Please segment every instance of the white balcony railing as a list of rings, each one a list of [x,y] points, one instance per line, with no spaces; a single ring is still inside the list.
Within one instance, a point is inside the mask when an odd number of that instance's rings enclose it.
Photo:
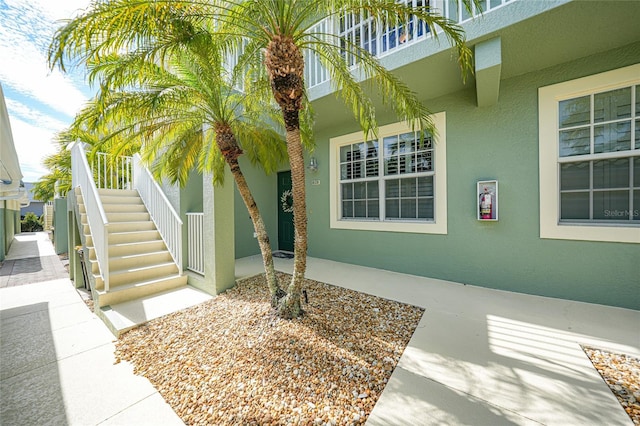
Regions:
[[[94,160],[93,169],[94,177],[97,187],[103,189],[133,189],[133,183],[132,166],[133,164],[132,157],[124,156],[114,156],[104,153],[97,153]]]
[[[90,228],[97,260],[105,291],[109,291],[108,231],[109,224],[96,187],[91,169],[87,161],[86,154],[82,143],[76,142],[72,148],[72,186],[75,188],[79,186],[81,190],[87,218]]]
[[[204,275],[204,261],[205,257],[204,250],[203,228],[204,224],[204,213],[187,213],[188,245],[188,262],[187,269],[195,272]]]
[[[365,14],[358,15],[348,14],[336,19],[329,18],[316,25],[313,29],[319,34],[339,34],[341,38],[357,45],[378,57],[382,57],[431,36],[432,29],[423,22],[411,17],[408,25],[392,27],[386,26]],[[458,23],[462,23],[482,14],[496,9],[515,0],[481,0],[481,8],[477,9],[474,5],[471,15],[457,0],[398,0],[401,2],[415,6],[420,6],[426,1],[431,4],[433,10]],[[329,80],[330,76],[314,54],[307,52],[305,56],[305,80],[309,88],[319,85]],[[356,59],[353,55],[345,53],[345,59],[350,66],[357,66]]]
[[[138,192],[163,239],[174,260],[178,264],[179,271],[183,271],[182,250],[182,228],[183,222],[148,169],[142,165],[140,156],[136,153],[133,158],[133,183],[134,187]]]

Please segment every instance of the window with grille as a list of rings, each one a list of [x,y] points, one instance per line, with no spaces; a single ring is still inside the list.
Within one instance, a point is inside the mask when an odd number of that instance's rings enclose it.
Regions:
[[[640,95],[640,85],[634,85],[563,100],[558,103],[559,113],[558,133],[559,147],[560,203],[560,221],[627,223],[631,222],[640,223]]]
[[[332,207],[332,227],[356,229],[399,230],[401,232],[421,232],[446,233],[446,154],[443,129],[437,144],[434,137],[428,133],[412,131],[404,123],[380,127],[379,137],[364,140],[360,132],[331,139],[336,161],[331,165],[336,174],[331,187],[335,211]],[[444,125],[444,113],[439,113],[437,121]],[[406,228],[395,224],[409,224]]]
[[[540,238],[640,243],[640,63],[625,67],[540,88],[538,110],[539,128]]]
[[[389,136],[376,140],[345,145],[340,147],[340,165],[341,175],[340,180],[342,213],[341,219],[364,218],[378,220],[434,220],[434,192],[433,141],[431,135],[414,132]]]

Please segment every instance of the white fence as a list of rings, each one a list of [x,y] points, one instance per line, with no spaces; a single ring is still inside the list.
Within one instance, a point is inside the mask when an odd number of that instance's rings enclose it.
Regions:
[[[72,184],[73,188],[80,187],[86,212],[87,218],[91,231],[95,251],[100,271],[104,284],[104,290],[109,292],[109,270],[108,247],[108,220],[100,199],[91,169],[88,164],[85,151],[82,143],[76,142],[72,148]]]
[[[204,228],[204,213],[187,213],[188,245],[188,262],[187,269],[195,272],[204,275],[204,261],[205,257],[204,250]]]
[[[175,262],[178,264],[179,271],[183,271],[182,248],[182,221],[160,187],[154,179],[148,169],[141,164],[140,156],[137,153],[133,158],[133,183],[134,187],[139,193],[145,205]]]

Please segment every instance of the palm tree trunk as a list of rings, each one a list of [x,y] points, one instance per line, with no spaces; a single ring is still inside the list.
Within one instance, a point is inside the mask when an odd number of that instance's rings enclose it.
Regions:
[[[280,287],[277,280],[269,237],[263,220],[260,213],[257,205],[250,191],[237,160],[228,163],[240,194],[249,213],[255,230],[263,261],[267,283],[271,297],[271,303],[272,307],[276,307],[279,299],[283,297],[285,293]]]
[[[287,148],[291,170],[293,202],[293,210],[295,235],[294,240],[294,269],[292,279],[287,291],[287,296],[280,301],[278,311],[280,317],[291,319],[299,316],[302,312],[300,299],[306,267],[307,247],[307,223],[304,158],[300,132],[299,113],[302,107],[304,92],[304,59],[301,51],[290,36],[274,34],[267,47],[265,53],[265,65],[270,77],[272,91],[275,99],[282,111],[286,133]]]
[[[301,302],[302,287],[306,269],[307,249],[307,226],[306,203],[305,172],[303,152],[300,136],[300,129],[299,127],[292,129],[287,129],[286,133],[287,149],[291,168],[294,226],[295,231],[294,244],[294,266],[292,278],[287,290],[287,296],[280,302],[279,313],[281,317],[289,319],[298,317],[302,313]]]
[[[280,288],[275,271],[274,263],[269,239],[264,222],[239,165],[238,156],[242,154],[242,150],[238,146],[235,140],[235,137],[229,126],[216,126],[216,142],[229,166],[237,186],[239,192],[248,211],[255,230],[263,261],[267,283],[271,297],[271,305],[275,308],[280,300],[286,293]]]

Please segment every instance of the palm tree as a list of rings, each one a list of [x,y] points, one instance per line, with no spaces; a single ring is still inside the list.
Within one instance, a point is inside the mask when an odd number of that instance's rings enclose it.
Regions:
[[[346,16],[369,16],[389,27],[402,25],[406,28],[412,19],[422,20],[431,28],[440,28],[457,49],[459,60],[463,70],[470,70],[472,61],[471,53],[464,42],[464,33],[456,24],[435,13],[427,6],[413,6],[393,0],[373,0],[369,1],[351,0],[262,0],[258,1],[229,1],[218,19],[222,23],[217,31],[222,34],[235,35],[235,51],[240,53],[240,64],[259,66],[263,62],[270,81],[273,97],[280,107],[285,125],[287,146],[291,169],[295,235],[294,243],[295,253],[293,276],[285,297],[280,304],[280,315],[289,318],[297,317],[301,313],[300,298],[306,266],[307,240],[307,223],[304,158],[300,132],[300,115],[306,101],[306,88],[304,78],[304,52],[313,54],[329,72],[332,85],[352,111],[365,133],[377,131],[373,101],[354,75],[345,57],[354,58],[365,82],[380,91],[383,100],[392,107],[401,120],[415,124],[418,129],[435,133],[435,129],[429,117],[430,113],[405,84],[382,66],[370,52],[339,35],[317,33],[313,28],[323,20],[331,17],[340,18]],[[474,0],[462,0],[470,11]]]
[[[267,282],[274,307],[283,294],[276,276],[270,243],[264,222],[237,159],[245,152],[253,164],[262,167],[268,175],[286,160],[286,146],[275,122],[264,122],[273,117],[252,95],[260,92],[259,88],[242,93],[233,89],[231,79],[218,52],[211,48],[212,43],[206,32],[185,36],[184,30],[188,23],[173,26],[181,29],[172,54],[161,67],[144,55],[115,53],[96,62],[89,61],[88,65],[90,81],[100,81],[101,87],[95,99],[77,119],[77,123],[90,124],[93,129],[109,127],[114,130],[93,148],[98,149],[107,145],[110,152],[138,149],[157,177],[166,178],[172,183],[186,184],[190,171],[197,168],[201,172],[211,172],[215,183],[223,184],[225,162],[228,166],[253,223],[263,260]]]
[[[466,44],[463,30],[455,23],[443,17],[423,2],[399,2],[391,0],[211,0],[207,2],[158,0],[117,0],[109,2],[95,2],[88,11],[71,21],[57,32],[50,49],[50,63],[64,68],[66,59],[97,60],[126,46],[144,47],[139,51],[150,57],[163,58],[173,52],[173,45],[162,37],[163,31],[175,22],[188,23],[184,28],[188,34],[193,23],[212,33],[211,42],[217,49],[238,59],[236,70],[266,68],[272,98],[280,107],[285,127],[287,150],[291,169],[295,235],[295,255],[293,276],[285,297],[279,302],[279,314],[289,319],[301,314],[300,298],[306,266],[307,240],[307,225],[305,179],[301,126],[308,103],[304,78],[304,53],[314,55],[328,71],[337,94],[353,112],[355,118],[365,133],[377,131],[376,115],[370,93],[378,92],[385,103],[392,108],[401,120],[411,123],[417,130],[435,132],[428,110],[408,87],[381,65],[371,53],[339,34],[317,32],[315,25],[326,19],[339,19],[345,16],[369,16],[379,23],[380,29],[403,25],[406,29],[412,20],[424,21],[435,37],[442,33],[455,48],[464,74],[471,69],[472,55]],[[479,0],[459,0],[469,11]],[[346,60],[347,56],[355,60],[357,74]]]
[[[77,127],[71,127],[56,134],[57,152],[48,156],[43,160],[43,164],[50,172],[44,175],[35,184],[33,189],[34,197],[39,200],[45,202],[52,201],[57,193],[64,197],[72,188],[71,161],[71,153],[68,148],[71,143],[79,140],[90,145],[94,145],[97,139],[94,134],[89,133]]]
[[[52,201],[57,193],[63,196],[65,196],[71,188],[71,157],[70,152],[63,146],[59,146],[57,152],[46,157],[43,161],[44,166],[50,171],[41,177],[35,184],[32,190],[35,199],[45,202]]]

